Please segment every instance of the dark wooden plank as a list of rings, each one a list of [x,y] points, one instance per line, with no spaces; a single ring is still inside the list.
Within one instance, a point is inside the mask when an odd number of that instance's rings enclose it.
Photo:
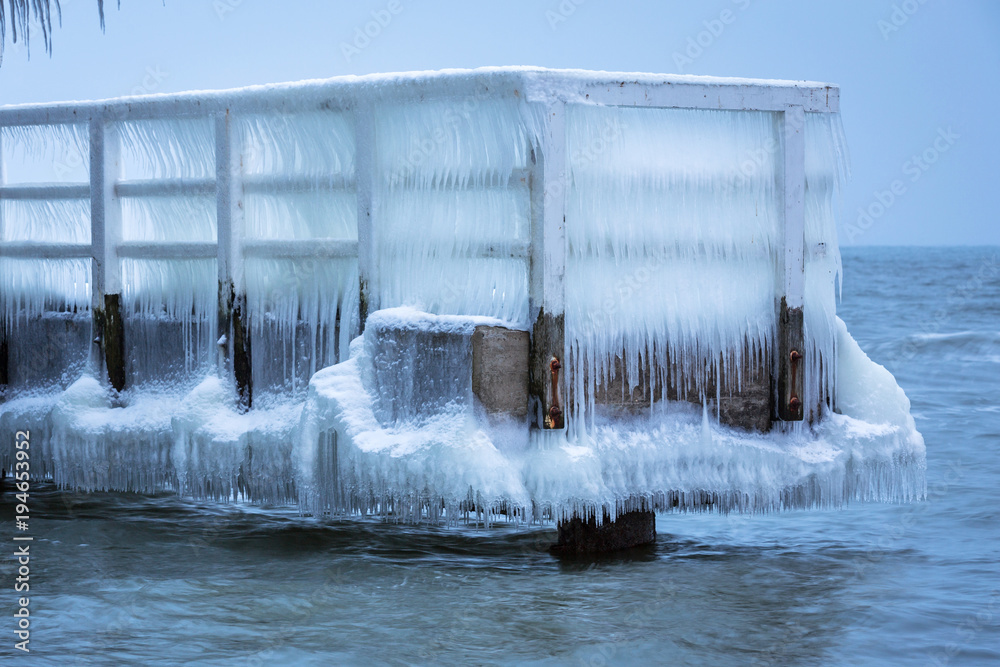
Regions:
[[[236,295],[233,302],[232,317],[233,345],[232,350],[233,358],[232,362],[241,408],[245,410],[252,408],[253,395],[251,338],[249,330],[245,295]]]
[[[124,328],[121,310],[121,296],[117,294],[106,294],[104,298],[104,312],[100,314],[102,335],[102,349],[109,380],[113,388],[120,392],[124,390],[126,385]]]
[[[777,418],[783,421],[802,421],[804,414],[802,395],[804,387],[804,333],[802,308],[789,308],[783,297],[780,305],[777,355]]]
[[[563,428],[566,409],[560,385],[565,384],[563,380],[564,374],[562,367],[564,362],[565,326],[565,315],[552,316],[542,309],[536,320],[532,333],[529,365],[530,399],[536,424],[545,428]],[[553,372],[554,360],[557,372]]]

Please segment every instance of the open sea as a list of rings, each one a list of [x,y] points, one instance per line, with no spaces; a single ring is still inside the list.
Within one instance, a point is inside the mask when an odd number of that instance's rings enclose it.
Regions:
[[[7,665],[279,665],[384,664],[955,665],[1000,665],[1000,248],[872,248],[845,248],[842,318],[868,355],[891,370],[912,401],[912,412],[928,446],[928,499],[911,505],[857,505],[836,511],[797,511],[765,516],[658,515],[656,546],[615,557],[563,562],[548,553],[555,529],[502,527],[489,530],[410,527],[367,521],[316,522],[287,509],[197,503],[170,495],[76,494],[35,483],[31,496],[30,655],[13,649],[16,610],[13,499],[8,491],[0,504],[0,533],[8,545],[0,570],[4,622],[0,620],[0,664]]]

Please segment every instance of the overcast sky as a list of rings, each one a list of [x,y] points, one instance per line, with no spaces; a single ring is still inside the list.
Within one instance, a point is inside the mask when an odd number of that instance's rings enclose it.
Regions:
[[[108,0],[106,35],[100,33],[95,0],[62,0],[63,26],[55,31],[52,58],[44,53],[37,33],[29,61],[23,48],[9,44],[0,73],[0,104],[103,98],[139,93],[219,88],[340,75],[494,65],[517,65],[812,80],[841,85],[841,108],[852,157],[853,176],[846,193],[840,235],[842,244],[1000,244],[1000,121],[1000,2],[989,0],[839,0],[835,2],[804,2],[800,0],[619,1],[603,0],[510,0],[486,2],[435,2],[428,0],[323,1],[205,0],[123,0],[120,11]],[[356,37],[375,16],[385,24],[368,43]]]

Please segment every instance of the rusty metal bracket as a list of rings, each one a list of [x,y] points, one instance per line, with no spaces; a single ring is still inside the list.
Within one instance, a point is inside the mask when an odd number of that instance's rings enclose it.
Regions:
[[[554,356],[550,359],[551,387],[550,407],[546,416],[545,423],[545,427],[549,429],[560,429],[564,427],[564,418],[561,404],[559,388],[559,372],[561,368],[561,362]]]
[[[804,325],[802,308],[789,308],[783,297],[779,306],[776,393],[777,419],[784,421],[801,421],[804,417],[804,407],[802,399],[804,388],[804,367],[802,351],[804,347]]]

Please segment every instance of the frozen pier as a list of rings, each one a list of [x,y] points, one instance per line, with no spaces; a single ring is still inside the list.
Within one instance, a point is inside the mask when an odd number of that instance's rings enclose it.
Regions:
[[[703,509],[752,511],[922,497],[924,452],[905,397],[887,372],[867,359],[835,316],[840,265],[834,216],[836,191],[846,169],[837,86],[817,83],[513,68],[348,77],[223,91],[0,108],[0,384],[0,431],[36,426],[47,472],[67,487],[145,490],[168,488],[200,496],[298,502],[314,513],[377,513],[404,520],[601,517],[634,510]]]

